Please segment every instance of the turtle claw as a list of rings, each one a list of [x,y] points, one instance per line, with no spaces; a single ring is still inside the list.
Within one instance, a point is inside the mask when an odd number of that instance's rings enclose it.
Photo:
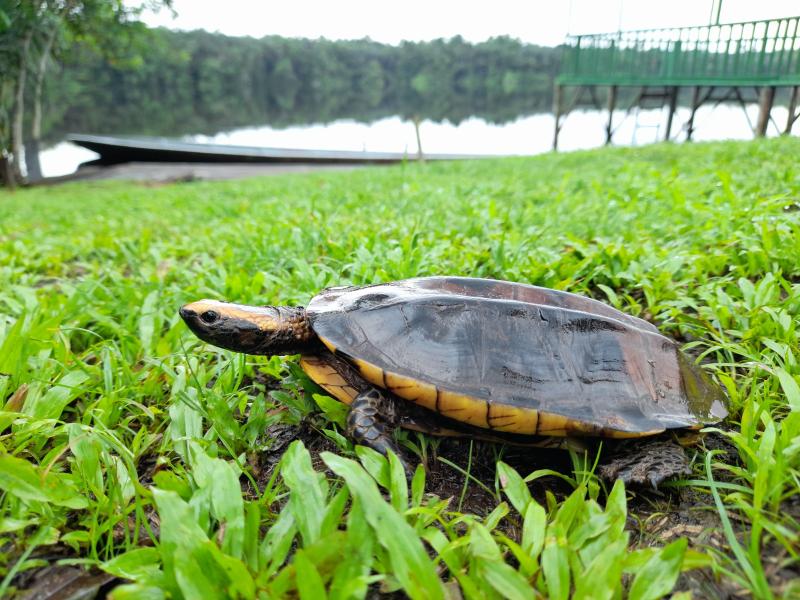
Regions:
[[[608,462],[600,466],[599,474],[602,479],[609,481],[620,479],[628,486],[650,486],[655,491],[666,480],[676,476],[691,474],[688,458],[680,446],[669,440],[658,439],[638,442],[632,447],[627,445]]]
[[[648,478],[650,482],[653,491],[658,491],[658,487],[664,480],[664,478],[657,475],[653,473],[651,473]]]

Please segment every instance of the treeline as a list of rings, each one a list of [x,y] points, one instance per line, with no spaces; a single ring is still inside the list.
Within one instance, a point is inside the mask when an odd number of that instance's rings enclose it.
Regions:
[[[504,37],[473,45],[460,38],[391,46],[367,40],[351,41],[232,37],[200,31],[182,32],[158,29],[150,31],[143,51],[141,46],[127,59],[110,63],[79,43],[71,48],[62,67],[47,79],[45,137],[53,139],[68,131],[166,135],[214,132],[228,128],[256,124],[283,126],[296,123],[322,123],[341,118],[368,120],[391,115],[457,122],[474,114],[497,123],[551,107],[552,81],[558,71],[559,49],[529,45]]]

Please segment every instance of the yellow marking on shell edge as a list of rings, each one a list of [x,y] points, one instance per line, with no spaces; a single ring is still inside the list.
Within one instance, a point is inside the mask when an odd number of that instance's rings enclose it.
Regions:
[[[439,390],[438,399],[438,412],[443,415],[474,426],[485,428],[489,428],[489,424],[487,418],[487,402],[472,397],[443,390]]]
[[[590,435],[618,439],[644,437],[662,433],[664,428],[642,432],[613,429],[579,421],[562,415],[502,404],[489,404],[484,400],[444,390],[439,390],[433,385],[409,377],[384,370],[369,362],[353,358],[353,363],[366,381],[380,388],[387,389],[400,397],[460,422],[500,432],[559,437]],[[345,396],[340,388],[329,388],[304,366],[304,370],[322,387],[343,402],[349,404],[357,394],[352,387],[353,396]],[[332,352],[336,352],[336,346],[321,336],[321,341]],[[459,431],[437,434],[464,436]],[[331,371],[336,371],[322,361],[317,361]]]
[[[666,428],[656,429],[642,432],[630,431],[624,431],[605,429],[602,430],[602,437],[616,439],[623,439],[645,437],[659,434],[664,432]]]
[[[436,410],[436,387],[395,373],[386,372],[385,377],[386,385],[387,389],[396,395],[404,399],[434,411]]]
[[[486,400],[444,390],[439,390],[434,386],[406,376],[386,371],[366,361],[359,359],[352,360],[363,377],[369,382],[379,387],[387,389],[396,395],[452,419],[478,427],[497,431],[532,435],[536,433],[538,418],[537,410],[497,404],[490,405],[488,409]],[[333,345],[322,338],[323,343],[332,350]],[[490,428],[487,416],[494,422]]]
[[[561,415],[550,413],[541,412],[539,415],[536,433],[540,435],[565,436],[568,430],[567,425],[569,419]]]
[[[319,338],[323,343],[331,352],[335,354],[337,350],[335,345],[330,342],[330,341],[323,337],[318,335]]]
[[[645,437],[661,433],[666,429],[663,427],[647,431],[636,431],[629,422],[622,418],[617,416],[608,416],[605,425],[598,428],[600,430],[595,434],[608,438],[621,439]]]
[[[489,406],[488,420],[492,430],[498,431],[532,435],[536,433],[538,422],[538,411],[534,409],[529,409],[504,405],[493,404]]]
[[[300,358],[300,367],[308,374],[310,378],[327,392],[338,400],[349,405],[357,395],[357,391],[346,382],[336,370],[327,363],[314,357],[304,357]]]
[[[551,436],[594,436],[615,439],[637,438],[653,435],[664,432],[663,428],[647,431],[628,431],[620,429],[615,429],[581,421],[553,413],[540,412],[537,434]]]
[[[384,381],[384,374],[383,370],[376,366],[360,359],[353,359],[352,361],[358,369],[363,377],[369,382],[381,388],[385,388]]]
[[[602,436],[605,432],[600,425],[584,422],[561,415],[553,413],[540,412],[537,433],[541,435],[562,436],[578,435],[576,436],[591,435]]]

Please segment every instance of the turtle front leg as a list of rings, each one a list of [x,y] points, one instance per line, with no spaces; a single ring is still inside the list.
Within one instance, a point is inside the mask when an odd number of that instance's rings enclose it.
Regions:
[[[390,450],[395,453],[400,460],[407,474],[413,474],[413,470],[409,464],[392,436],[392,431],[398,423],[398,412],[395,401],[384,394],[376,388],[371,387],[356,396],[350,405],[350,410],[347,417],[347,426],[346,433],[353,442],[373,449],[384,455]]]
[[[683,448],[673,440],[659,437],[626,442],[622,442],[610,461],[600,466],[599,473],[602,478],[608,481],[622,479],[626,486],[630,484],[645,485],[649,483],[656,490],[660,484],[671,477],[691,474],[689,461]]]

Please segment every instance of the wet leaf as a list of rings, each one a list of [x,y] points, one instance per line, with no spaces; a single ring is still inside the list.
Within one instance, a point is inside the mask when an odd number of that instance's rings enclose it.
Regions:
[[[321,486],[319,477],[312,467],[310,455],[301,442],[297,440],[291,443],[281,462],[281,473],[287,485],[291,491],[290,502],[291,509],[305,545],[310,545],[319,539],[326,509],[325,494]]]
[[[679,574],[688,542],[687,538],[681,538],[661,549],[651,558],[642,567],[637,573],[630,588],[628,600],[657,600],[670,592],[674,586]]]
[[[51,387],[43,395],[28,395],[24,404],[23,412],[32,417],[40,419],[58,419],[66,407],[84,391],[82,385],[91,378],[87,373],[77,370],[71,370],[59,379],[58,383]]]
[[[346,428],[346,423],[347,415],[349,411],[349,407],[341,402],[326,395],[317,394],[313,394],[313,399],[329,420],[337,424],[343,432]]]
[[[162,589],[154,586],[149,586],[137,584],[120,585],[112,590],[108,596],[109,600],[166,600],[166,595]]]
[[[0,488],[10,494],[26,500],[46,502],[74,509],[80,509],[88,506],[88,500],[77,492],[72,482],[63,474],[52,471],[45,473],[41,467],[35,467],[27,461],[7,454],[0,454]]]
[[[408,507],[408,486],[405,471],[402,464],[397,456],[391,451],[388,456],[389,476],[389,489],[392,504],[397,511],[401,513],[405,512]]]
[[[296,573],[297,588],[301,600],[324,600],[328,597],[321,577],[311,561],[306,556],[301,548],[295,555],[294,562]]]
[[[513,468],[502,462],[498,462],[497,467],[497,472],[501,487],[514,507],[520,514],[524,514],[529,503],[532,499],[526,483]]]
[[[351,492],[360,502],[367,521],[370,525],[379,543],[387,550],[394,574],[408,595],[413,598],[443,598],[443,589],[431,562],[413,529],[397,512],[384,502],[374,482],[360,466],[353,461],[325,452],[320,455],[330,469],[345,480]]]
[[[359,501],[354,500],[347,518],[347,539],[346,546],[343,550],[343,561],[336,567],[330,587],[330,599],[335,600],[357,597],[363,597],[366,593],[368,584],[378,577],[369,577],[373,560],[373,539],[369,525],[362,510]]]
[[[411,502],[413,507],[418,507],[421,505],[425,489],[426,476],[424,467],[422,465],[418,465],[414,473],[412,480],[412,498]]]
[[[546,513],[543,507],[534,501],[531,501],[526,508],[523,518],[522,538],[521,543],[522,547],[532,558],[536,559],[539,555],[544,545],[546,533]]]
[[[775,371],[788,402],[789,405],[793,411],[800,411],[800,387],[795,378],[788,373],[781,367],[775,367]]]
[[[548,534],[541,557],[541,563],[549,598],[553,600],[566,600],[570,591],[570,574],[569,555],[566,547],[562,545],[558,538],[548,530]]]
[[[478,568],[480,574],[502,598],[513,600],[529,600],[535,597],[536,595],[533,589],[523,576],[513,568],[504,562],[498,561],[486,561],[479,563]]]
[[[617,541],[605,544],[604,551],[596,555],[583,572],[575,576],[575,588],[573,600],[609,600],[618,597],[621,586],[622,569],[624,564],[624,556],[627,548],[626,541]]]
[[[120,578],[136,581],[144,580],[151,578],[160,572],[160,556],[158,551],[154,548],[136,548],[104,562],[99,566],[106,572]]]
[[[192,457],[193,475],[197,485],[207,493],[210,498],[210,514],[217,519],[224,531],[221,548],[225,553],[237,558],[241,558],[243,549],[245,524],[244,515],[244,505],[237,470],[230,464],[223,460],[207,456],[204,451],[198,444],[192,443],[189,448]]]
[[[389,465],[386,457],[369,447],[357,445],[355,448],[355,452],[364,469],[371,475],[380,486],[386,489],[390,488],[389,471]]]
[[[152,347],[158,316],[158,302],[159,294],[158,290],[152,290],[145,298],[144,302],[142,303],[138,327],[141,346],[148,355]]]
[[[501,559],[501,553],[496,543],[486,528],[478,522],[473,522],[470,528],[470,548],[472,555],[482,560],[489,561],[497,561]]]

